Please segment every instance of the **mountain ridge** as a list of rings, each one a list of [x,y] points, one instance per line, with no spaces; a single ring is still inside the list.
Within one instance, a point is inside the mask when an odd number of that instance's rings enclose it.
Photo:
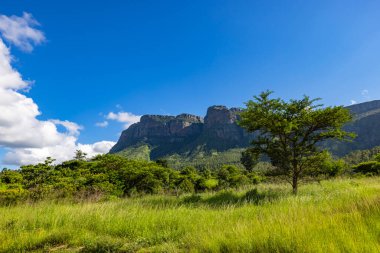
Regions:
[[[248,133],[237,124],[239,117],[240,108],[231,108],[221,105],[215,105],[208,108],[205,117],[184,113],[175,116],[159,115],[146,115],[142,116],[140,122],[133,124],[127,129],[123,131],[117,143],[110,151],[110,153],[119,153],[125,151],[133,151],[124,153],[136,154],[133,149],[143,146],[147,146],[149,150],[149,156],[152,161],[161,158],[177,156],[188,157],[197,156],[198,153],[210,154],[213,152],[222,152],[234,149],[242,149],[248,147],[250,142],[253,138],[254,134]],[[345,130],[354,132],[358,135],[354,141],[346,143],[336,142],[329,144],[329,148],[335,155],[342,156],[352,151],[362,149],[368,149],[380,145],[380,100],[375,100],[345,107],[351,111],[354,117],[353,121],[345,126]]]
[[[176,116],[156,115],[146,115],[142,116],[140,122],[131,125],[128,129],[124,130],[115,146],[111,149],[110,153],[118,153],[126,148],[138,145],[147,145],[151,147],[151,158],[156,159],[162,156],[178,153],[183,154],[188,153],[197,148],[202,147],[202,150],[209,151],[213,150],[222,151],[234,148],[239,148],[248,146],[251,134],[246,133],[244,129],[237,125],[238,115],[241,109],[237,108],[227,108],[226,106],[216,105],[208,108],[205,118],[199,116],[188,114],[181,114]]]

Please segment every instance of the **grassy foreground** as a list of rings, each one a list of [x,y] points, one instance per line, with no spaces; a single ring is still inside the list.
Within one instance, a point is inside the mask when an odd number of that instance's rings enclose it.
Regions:
[[[360,179],[339,179],[301,186],[298,197],[292,196],[288,185],[258,185],[258,193],[254,191],[226,192],[177,198],[168,196],[149,196],[141,198],[117,200],[100,203],[52,203],[46,202],[30,205],[25,204],[11,207],[0,207],[0,252],[171,252],[380,252],[380,179],[376,177]]]

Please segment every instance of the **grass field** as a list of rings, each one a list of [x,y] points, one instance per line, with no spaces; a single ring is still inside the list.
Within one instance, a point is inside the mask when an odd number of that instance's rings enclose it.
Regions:
[[[288,185],[258,185],[258,192],[245,190],[212,194],[204,194],[200,196],[186,196],[179,198],[168,196],[148,196],[140,198],[116,200],[99,203],[59,203],[45,202],[0,208],[0,252],[165,252],[380,252],[380,177],[359,179],[339,179],[301,186],[299,196],[292,196]]]

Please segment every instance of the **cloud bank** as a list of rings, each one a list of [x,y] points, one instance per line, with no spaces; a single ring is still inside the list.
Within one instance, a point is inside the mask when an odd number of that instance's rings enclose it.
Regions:
[[[34,46],[46,41],[43,33],[35,27],[38,26],[38,22],[33,18],[31,14],[24,13],[22,17],[13,16],[9,17],[0,14],[0,116],[0,147],[6,148],[7,152],[4,157],[2,163],[12,165],[19,165],[42,162],[48,156],[53,157],[59,162],[70,159],[74,156],[75,150],[80,149],[85,152],[90,156],[108,152],[115,143],[108,141],[103,141],[92,144],[81,144],[77,142],[82,127],[76,123],[65,120],[54,119],[48,120],[38,120],[37,116],[41,115],[38,106],[33,100],[22,93],[22,90],[30,88],[30,82],[24,80],[19,72],[12,67],[12,58],[9,47],[5,44],[4,40],[13,45],[25,51],[32,51]],[[62,132],[58,131],[57,125],[63,126],[66,131]]]

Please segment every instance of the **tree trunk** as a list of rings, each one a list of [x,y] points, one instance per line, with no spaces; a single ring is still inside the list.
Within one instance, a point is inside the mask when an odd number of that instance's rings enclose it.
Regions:
[[[296,195],[297,195],[298,187],[298,176],[295,174],[294,173],[292,182],[293,194]]]

